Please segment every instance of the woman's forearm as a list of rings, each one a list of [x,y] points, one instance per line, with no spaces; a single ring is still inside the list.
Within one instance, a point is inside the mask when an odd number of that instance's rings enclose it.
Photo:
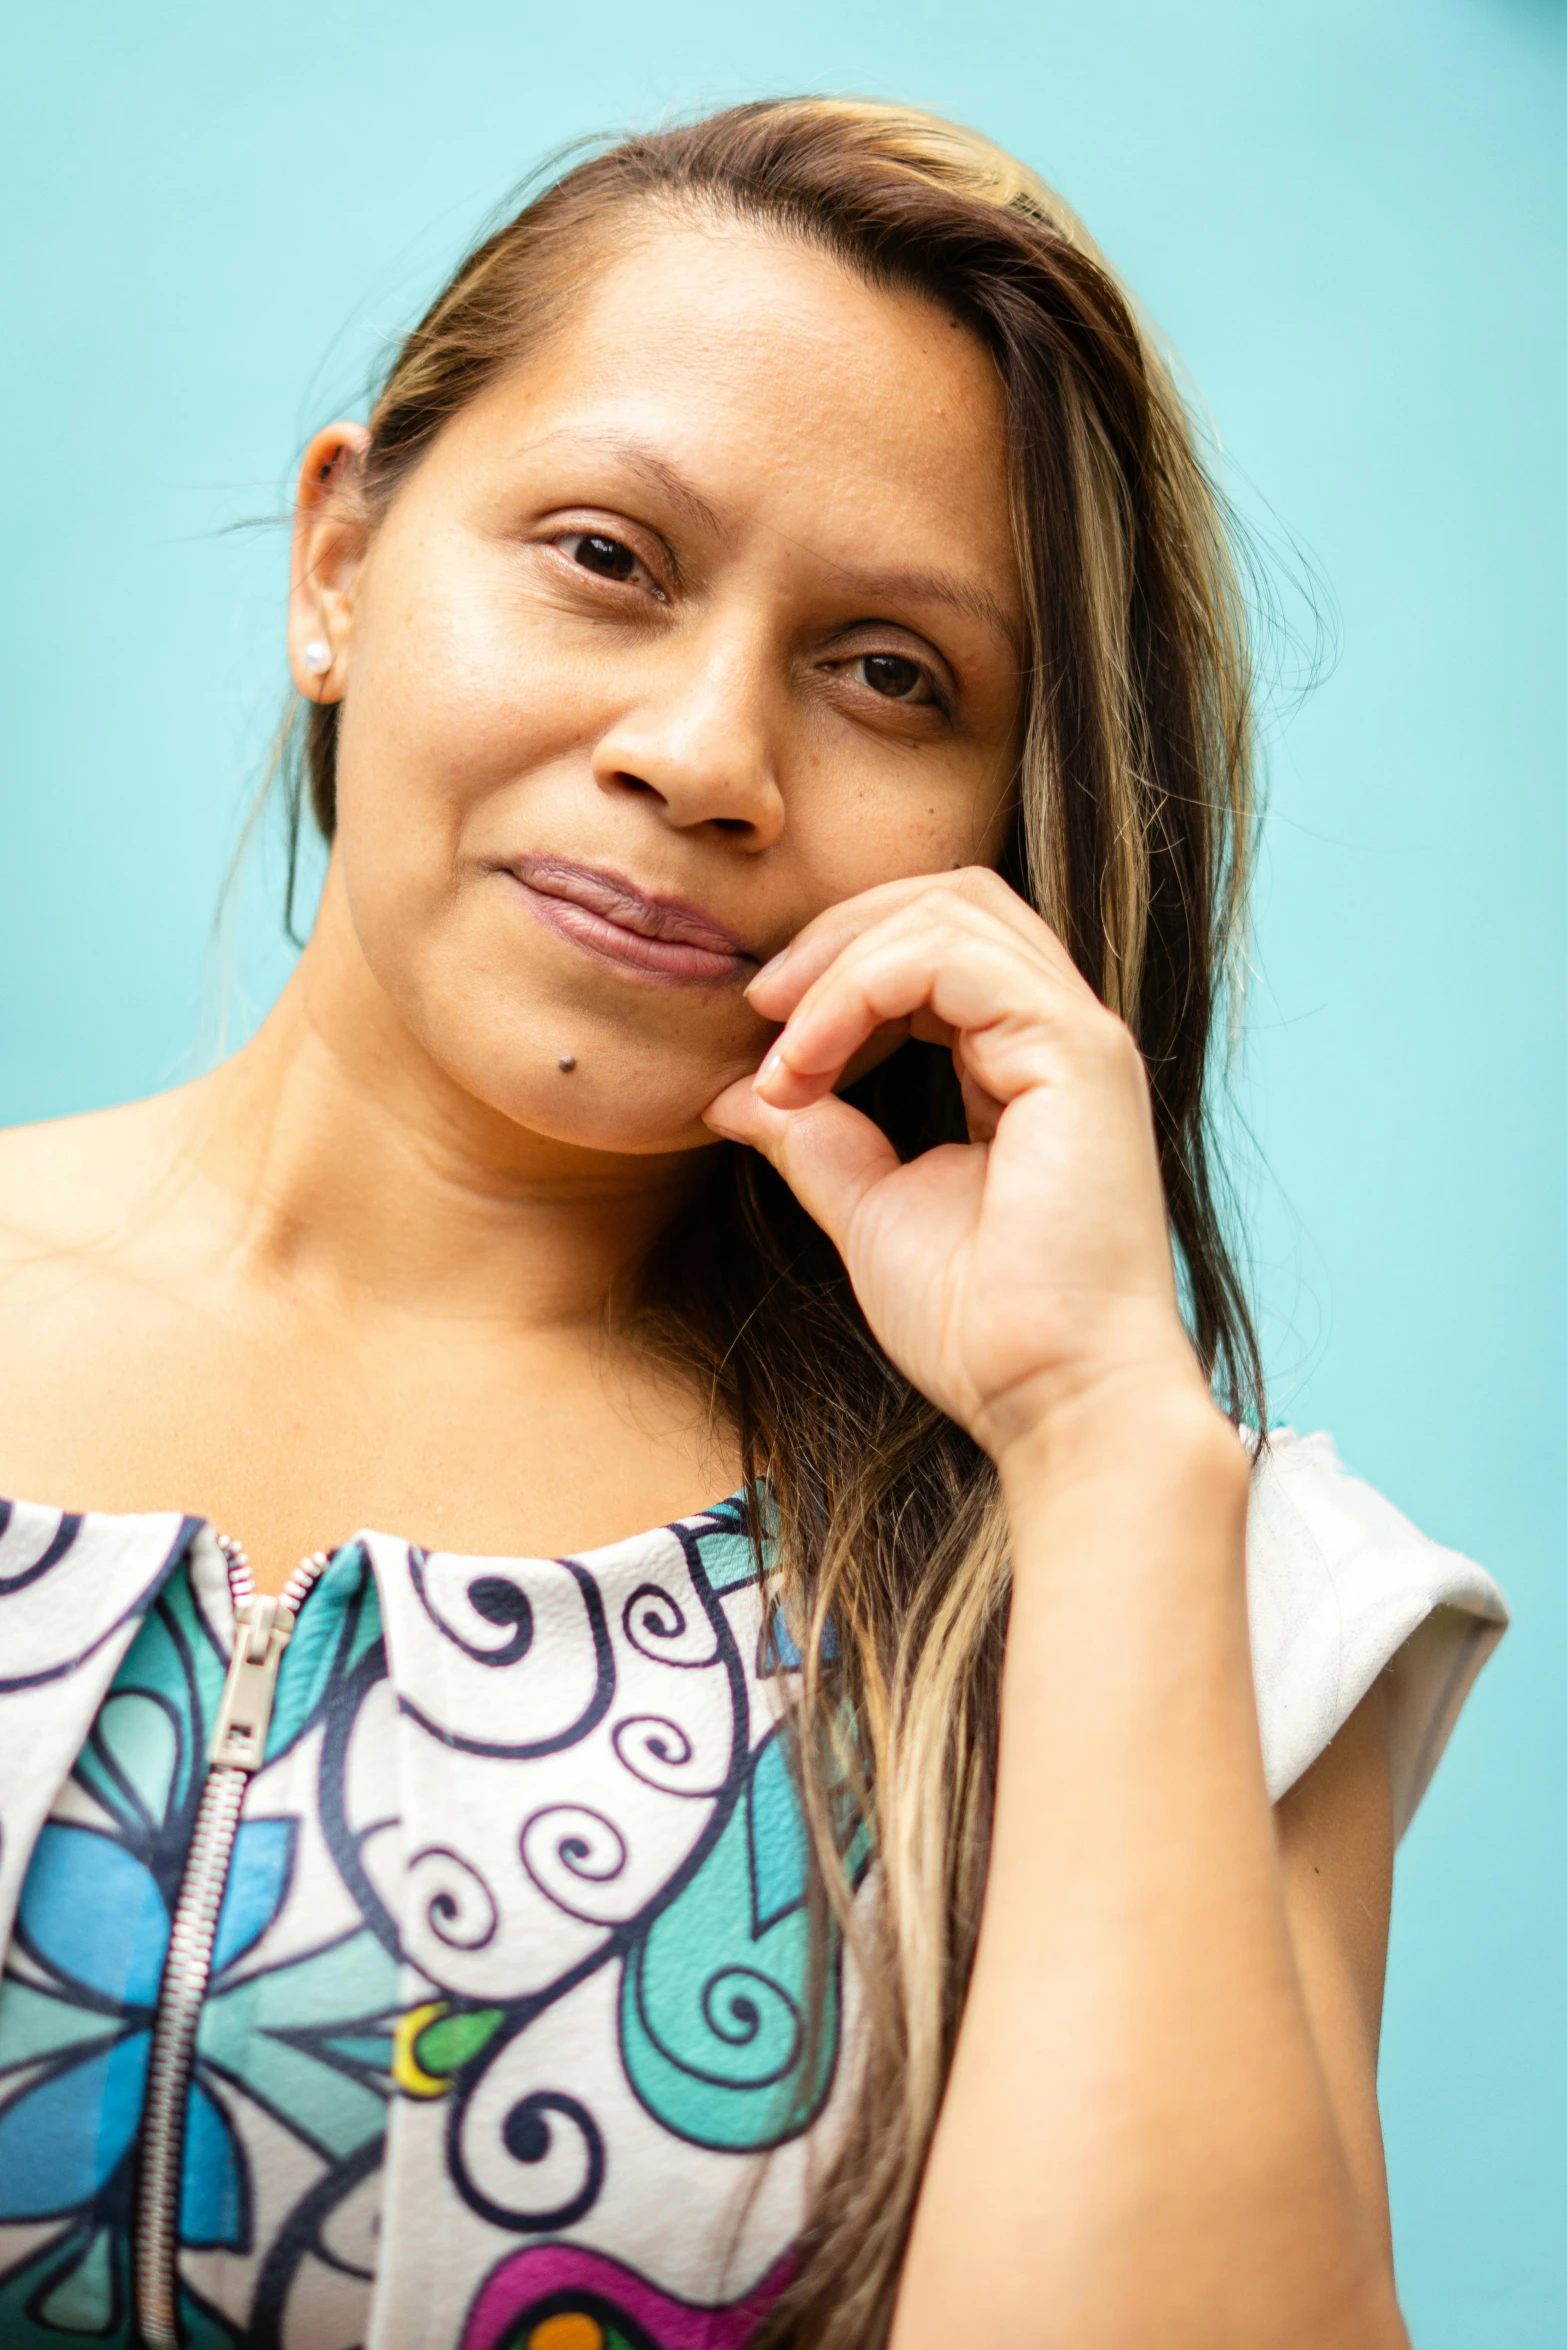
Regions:
[[[989,1890],[970,1997],[907,2259],[893,2350],[982,2340],[994,2350],[1299,2350],[1380,2350],[1405,2341],[1376,2228],[1358,2198],[1311,2035],[1290,1942],[1252,1693],[1244,1576],[1247,1461],[1233,1434],[1197,1393],[1176,1386],[1081,1406],[1002,1463],[1014,1540],[1014,1580]]]

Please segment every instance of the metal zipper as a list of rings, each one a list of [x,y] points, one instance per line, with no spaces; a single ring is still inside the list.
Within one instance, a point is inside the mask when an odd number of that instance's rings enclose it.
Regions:
[[[304,1558],[278,1596],[257,1595],[248,1557],[237,1541],[219,1534],[234,1607],[235,1633],[227,1677],[208,1754],[208,1769],[177,1900],[153,2026],[140,2147],[134,2262],[137,2324],[144,2350],[179,2350],[177,2259],[180,2191],[186,2110],[201,2014],[210,1978],[213,1944],[247,1780],[262,1766],[282,1654],[292,1635],[299,1608],[329,1562],[325,1551]]]

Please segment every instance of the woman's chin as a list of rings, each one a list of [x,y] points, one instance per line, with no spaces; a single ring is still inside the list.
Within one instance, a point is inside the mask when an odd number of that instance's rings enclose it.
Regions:
[[[667,1065],[654,1070],[616,1064],[612,1058],[565,1052],[547,1065],[513,1073],[509,1081],[497,1086],[495,1070],[451,1071],[478,1100],[539,1141],[606,1157],[645,1157],[686,1153],[711,1146],[718,1140],[701,1115],[716,1094],[738,1074],[733,1064],[694,1073],[686,1083],[672,1083]]]
[[[497,991],[470,967],[467,983],[455,982],[448,969],[430,974],[425,986],[404,989],[395,1013],[422,1057],[475,1103],[540,1139],[597,1154],[641,1157],[708,1147],[716,1140],[701,1114],[724,1087],[757,1066],[772,1030],[732,1002],[722,1023],[687,1009],[683,1027],[672,1016],[673,993],[604,1002],[598,988],[562,987],[557,973],[529,974]]]

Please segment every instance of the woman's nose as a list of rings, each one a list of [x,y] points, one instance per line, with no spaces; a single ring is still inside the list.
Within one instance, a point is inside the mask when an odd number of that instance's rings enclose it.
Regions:
[[[644,690],[617,717],[596,745],[592,767],[601,790],[651,795],[667,821],[683,831],[709,825],[754,851],[770,847],[781,834],[785,817],[777,760],[778,686],[761,645],[732,633],[707,628],[666,642],[652,659]]]

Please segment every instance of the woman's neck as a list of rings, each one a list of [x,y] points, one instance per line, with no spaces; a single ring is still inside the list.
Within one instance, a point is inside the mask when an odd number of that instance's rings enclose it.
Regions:
[[[603,1309],[702,1176],[703,1150],[622,1156],[569,1146],[519,1127],[450,1083],[330,932],[321,931],[257,1037],[212,1075],[155,1100],[5,1137],[0,1180],[0,1492],[110,1514],[178,1509],[209,1518],[243,1540],[263,1590],[279,1591],[301,1555],[371,1526],[469,1556],[564,1555],[676,1519],[735,1487],[742,1452],[707,1379],[642,1344],[635,1324]]]
[[[702,1178],[705,1150],[636,1155],[590,1150],[531,1132],[468,1093],[434,1062],[381,991],[339,918],[321,924],[273,1011],[247,1046],[180,1097],[181,1154],[204,1179],[214,1224],[253,1273],[384,1310],[497,1317],[536,1327],[596,1321],[613,1286],[641,1257]]]

